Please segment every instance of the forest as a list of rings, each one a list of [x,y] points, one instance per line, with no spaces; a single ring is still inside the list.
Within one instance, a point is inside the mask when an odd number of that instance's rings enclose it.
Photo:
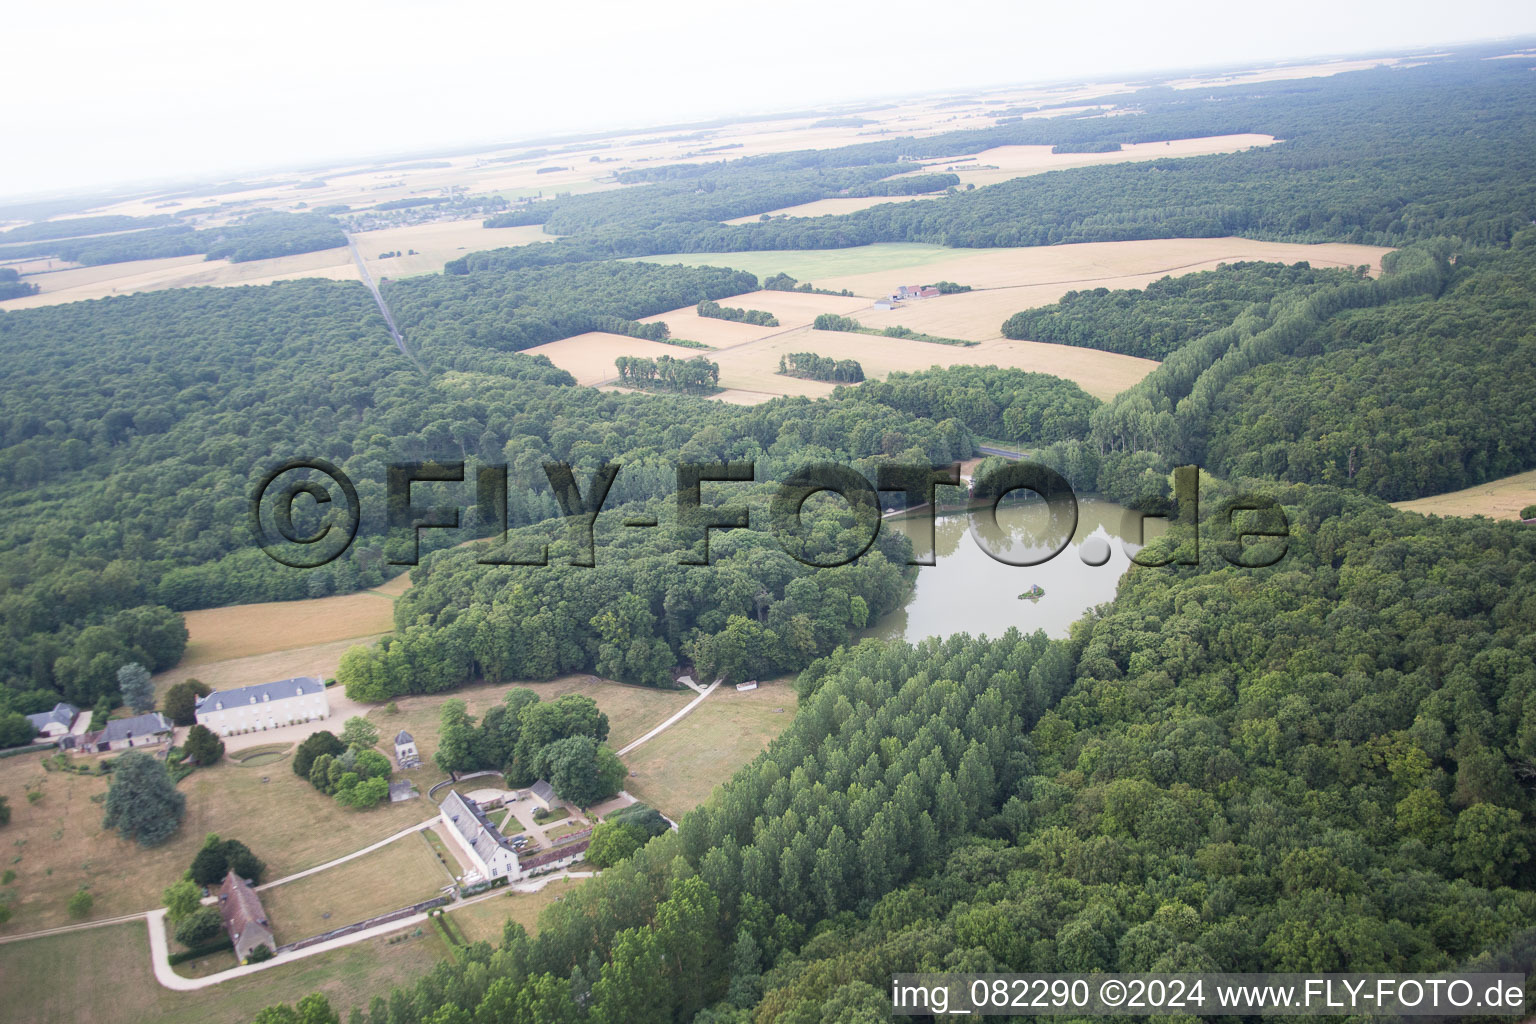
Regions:
[[[206,260],[227,259],[233,262],[245,262],[346,246],[346,237],[335,219],[315,213],[260,213],[223,227],[198,229],[185,225],[146,228],[84,237],[69,235],[18,245],[0,245],[0,259],[53,257],[88,266],[148,259],[204,254]],[[170,218],[120,218],[129,221],[151,221],[159,223]],[[51,223],[29,227],[52,227]]]
[[[719,365],[699,355],[685,360],[662,354],[658,358],[619,356],[614,362],[622,384],[646,390],[678,391],[688,393],[709,393],[717,388],[719,380]]]
[[[838,383],[859,383],[865,379],[864,372],[859,362],[852,359],[840,360],[810,352],[798,352],[781,355],[777,372],[784,375]]]
[[[590,331],[610,331],[658,340],[666,338],[666,327],[623,322],[757,289],[755,275],[717,267],[658,266],[654,264],[613,262],[499,272],[488,269],[419,276],[385,283],[382,290],[401,329],[411,338],[412,346],[429,358],[466,348],[515,351]]]
[[[1513,523],[1424,519],[1330,487],[1289,486],[1278,492],[1302,539],[1282,569],[1191,567],[1185,572],[1132,571],[1113,606],[1054,642],[1038,634],[890,644],[866,642],[814,662],[800,677],[802,705],[789,729],[701,809],[544,912],[536,937],[510,922],[498,947],[484,945],[358,1010],[367,1024],[489,1018],[518,1007],[547,1020],[578,1022],[820,1022],[833,1009],[853,1020],[881,1019],[893,971],[1419,971],[1515,969],[1533,954],[1531,796],[1521,774],[1535,752],[1536,672],[1527,594],[1536,581],[1536,534]]]
[[[1278,263],[1241,262],[1191,274],[1164,277],[1142,289],[1068,291],[1057,303],[1024,310],[1008,318],[1001,327],[1003,337],[1078,346],[1161,360],[1193,339],[1231,324],[1249,304],[1272,300],[1277,293],[1309,286],[1345,283],[1361,275],[1338,269],[1314,269],[1304,262],[1288,267]]]
[[[725,307],[711,300],[702,300],[698,303],[696,311],[698,316],[725,320],[760,326],[779,326],[779,321],[775,316],[767,311],[734,307]]]
[[[39,290],[39,286],[33,283],[20,281],[20,275],[15,269],[0,267],[0,301],[34,294]]]

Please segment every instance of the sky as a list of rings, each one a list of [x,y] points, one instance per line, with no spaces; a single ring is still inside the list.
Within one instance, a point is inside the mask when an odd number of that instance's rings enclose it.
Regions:
[[[0,89],[6,100],[0,158],[0,197],[58,193],[140,181],[197,180],[443,147],[835,105],[870,98],[1366,52],[1414,52],[1450,43],[1536,34],[1536,4],[1526,0],[1403,0],[1356,2],[1289,0],[1283,4],[1142,0],[1108,3],[1025,0],[728,3],[715,0],[590,1],[563,4],[440,0],[265,0],[260,4],[66,0],[8,8],[0,44]]]

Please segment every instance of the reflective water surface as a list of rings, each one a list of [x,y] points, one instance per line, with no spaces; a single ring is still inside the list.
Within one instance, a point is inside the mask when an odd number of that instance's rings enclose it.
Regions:
[[[915,642],[929,636],[960,634],[998,636],[1014,625],[1026,633],[1041,628],[1052,637],[1062,637],[1085,610],[1113,599],[1119,579],[1132,564],[1121,540],[1139,541],[1136,518],[1114,502],[1086,497],[1077,498],[1077,524],[1070,541],[1054,558],[1035,566],[1013,566],[992,558],[978,543],[978,535],[993,550],[1016,562],[1044,556],[1066,537],[1066,522],[1049,514],[1044,502],[1032,497],[1024,502],[1004,502],[994,525],[984,511],[940,514],[935,521],[936,565],[918,567],[915,588],[906,605],[875,623],[864,635]],[[887,519],[885,528],[898,528],[911,539],[918,559],[931,551],[923,518]],[[1162,520],[1145,520],[1146,540],[1159,536],[1166,527]],[[1020,599],[1036,587],[1044,591],[1037,599]]]

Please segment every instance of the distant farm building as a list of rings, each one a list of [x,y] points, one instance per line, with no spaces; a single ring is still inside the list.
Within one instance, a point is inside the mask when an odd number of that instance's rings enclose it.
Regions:
[[[897,308],[897,304],[895,300],[891,299],[881,299],[875,301],[874,308],[878,310],[891,310]]]
[[[78,748],[83,752],[99,752],[157,745],[168,742],[173,732],[173,724],[164,716],[156,711],[131,718],[110,721],[103,730],[84,736]]]
[[[533,802],[546,811],[550,810],[559,801],[551,786],[546,780],[537,780],[528,791],[529,795]]]
[[[80,714],[80,709],[72,704],[59,702],[49,711],[25,716],[35,729],[39,737],[55,738],[68,734],[75,720]]]
[[[901,286],[889,298],[894,301],[922,299],[936,297],[941,294],[938,288],[934,286]]]
[[[251,953],[259,946],[266,946],[268,950],[276,952],[276,944],[264,909],[251,883],[230,870],[219,889],[219,902],[221,918],[233,944],[237,959],[242,963],[246,963]]]
[[[212,692],[200,699],[196,706],[196,721],[222,737],[275,728],[292,724],[324,719],[330,714],[324,683],[316,677],[297,677],[283,680]]]

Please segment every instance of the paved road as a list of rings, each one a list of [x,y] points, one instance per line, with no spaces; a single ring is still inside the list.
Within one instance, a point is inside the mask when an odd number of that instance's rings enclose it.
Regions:
[[[372,294],[391,334],[400,352],[408,358],[425,377],[426,371],[407,346],[379,289],[368,270],[354,238],[348,233],[347,243],[362,280]]]
[[[980,445],[976,445],[976,451],[983,455],[994,456],[1017,460],[1024,457],[1021,452]]]
[[[176,973],[168,961],[168,942],[165,925],[166,910],[162,908],[146,915],[148,922],[152,961],[157,981],[164,987],[180,991],[192,991],[359,942],[419,926],[428,921],[428,914],[424,912],[300,949],[281,953],[262,963],[242,965],[217,974],[199,978],[186,978]],[[447,905],[444,909],[450,913],[479,902],[505,895],[506,891],[529,893],[537,891],[555,880],[565,878],[577,879],[593,877],[597,872],[576,872],[562,871]]]

